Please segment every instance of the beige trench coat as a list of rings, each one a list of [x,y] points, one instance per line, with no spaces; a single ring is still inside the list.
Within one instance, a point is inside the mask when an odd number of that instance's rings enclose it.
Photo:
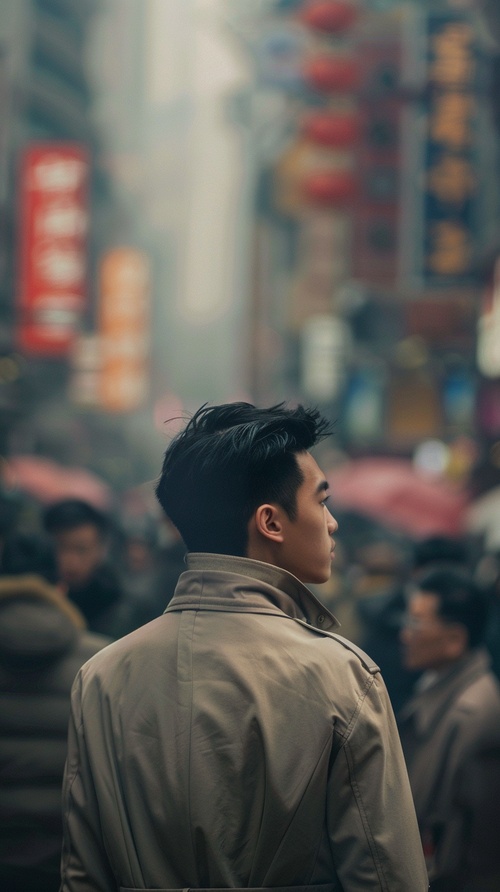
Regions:
[[[62,892],[108,892],[112,890],[322,886],[326,892],[371,892],[425,892],[428,883],[410,790],[396,726],[379,670],[359,649],[330,631],[338,624],[305,586],[287,572],[260,562],[214,555],[192,555],[165,615],[108,647],[82,669],[75,683],[64,794],[65,836],[62,864]]]

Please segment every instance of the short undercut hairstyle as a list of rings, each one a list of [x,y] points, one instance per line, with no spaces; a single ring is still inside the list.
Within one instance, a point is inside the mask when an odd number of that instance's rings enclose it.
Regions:
[[[316,409],[288,408],[284,402],[269,408],[258,408],[249,403],[238,402],[211,407],[204,405],[191,418],[182,432],[173,439],[166,451],[156,494],[164,511],[181,535],[188,551],[246,556],[249,520],[259,505],[267,502],[279,504],[291,519],[295,519],[297,490],[304,480],[296,459],[296,454],[307,451],[331,433],[328,422]]]

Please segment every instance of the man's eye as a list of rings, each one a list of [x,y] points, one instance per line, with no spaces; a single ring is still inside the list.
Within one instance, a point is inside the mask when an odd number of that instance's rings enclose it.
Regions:
[[[330,502],[330,496],[326,496],[324,500],[322,500],[321,505],[325,507],[328,507],[328,503]]]

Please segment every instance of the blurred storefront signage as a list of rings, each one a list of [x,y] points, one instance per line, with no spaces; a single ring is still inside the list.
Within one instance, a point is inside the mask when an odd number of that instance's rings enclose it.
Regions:
[[[350,441],[358,445],[372,445],[382,439],[385,402],[385,389],[386,383],[383,367],[374,365],[356,368],[350,375],[344,396],[341,416],[343,427]]]
[[[500,437],[500,380],[489,380],[481,383],[479,390],[477,410],[478,424],[483,433],[488,437],[492,438]]]
[[[331,313],[333,296],[336,288],[349,274],[350,244],[350,229],[347,215],[341,212],[333,213],[325,210],[315,209],[303,214],[300,220],[295,271],[291,282],[290,307],[290,324],[294,330],[299,331],[306,320],[311,316],[316,317]]]
[[[345,52],[341,53],[324,53],[314,55],[304,61],[302,73],[305,83],[311,88],[321,93],[350,93],[358,88],[360,79],[360,67],[357,60]]]
[[[306,34],[300,26],[285,21],[273,24],[260,38],[255,45],[255,51],[259,84],[264,87],[295,92],[300,89],[302,78],[301,67],[304,54],[306,50]]]
[[[302,341],[304,388],[309,391],[317,385],[307,383],[328,366],[326,359],[341,322],[332,315],[336,287],[350,274],[350,234],[352,211],[357,197],[358,183],[355,167],[355,147],[360,131],[356,89],[359,83],[359,60],[354,50],[353,26],[359,11],[348,2],[308,2],[300,8],[298,18],[309,38],[302,65],[303,86],[302,109],[297,133],[274,167],[274,205],[279,212],[296,220],[297,228],[294,249],[294,268],[290,283],[290,322]],[[329,384],[318,386],[318,398],[334,399],[339,390],[341,377],[336,364]],[[318,340],[323,358],[317,366],[307,358],[315,352],[309,346],[319,334],[317,319],[332,320],[324,326],[323,340]],[[334,46],[325,32],[335,36]]]
[[[148,396],[150,332],[150,272],[148,256],[143,252],[132,248],[125,247],[111,250],[104,257],[101,264],[99,314],[99,334],[101,342],[102,360],[100,383],[100,406],[106,410],[114,412],[132,412],[143,406]]]
[[[75,341],[71,354],[71,375],[69,385],[69,398],[73,404],[82,408],[98,408],[100,404],[100,385],[102,370],[102,358],[101,339],[96,333],[91,334],[81,334]]]
[[[390,441],[399,448],[404,448],[426,438],[433,439],[439,438],[442,433],[442,414],[439,393],[432,379],[425,369],[408,370],[399,370],[399,374],[390,381],[385,421]]]
[[[357,176],[359,180],[359,199],[355,207],[353,225],[353,276],[361,281],[392,287],[397,277],[399,262],[399,219],[401,196],[400,184],[401,170],[401,117],[402,101],[397,92],[400,80],[401,56],[401,41],[398,35],[389,37],[362,39],[358,50],[361,68],[361,86],[359,99],[360,135],[355,147]]]
[[[86,292],[86,236],[88,224],[87,186],[88,182],[89,162],[86,149],[79,145],[64,143],[31,144],[25,151],[22,161],[20,179],[20,273],[18,299],[19,324],[17,332],[19,347],[25,353],[50,357],[65,356],[73,344],[85,304]]]
[[[338,149],[298,136],[282,155],[274,169],[274,204],[281,213],[292,216],[300,216],[309,206],[337,208],[343,207],[351,201],[356,191],[356,182],[353,172],[353,162],[352,153],[344,149]]]
[[[301,336],[302,346],[302,388],[309,398],[322,402],[329,402],[337,397],[343,386],[351,344],[350,329],[346,322],[332,315],[311,316],[304,325]]]
[[[471,23],[452,16],[432,15],[428,22],[428,79],[430,90],[427,139],[425,158],[426,182],[424,211],[425,239],[424,274],[429,285],[436,280],[462,279],[470,276],[475,224],[475,198],[477,191],[477,176],[474,150],[476,113],[475,107],[476,54],[474,30]]]
[[[474,283],[473,258],[484,227],[480,211],[480,177],[486,172],[480,171],[479,140],[482,125],[481,108],[481,59],[473,21],[461,12],[449,11],[426,13],[422,45],[424,49],[424,98],[414,116],[412,140],[416,134],[423,134],[415,144],[407,146],[407,161],[410,168],[408,180],[413,186],[407,193],[407,203],[413,218],[406,229],[408,237],[407,254],[411,259],[409,272],[417,287],[447,287],[466,286]]]
[[[360,124],[359,115],[354,112],[319,110],[308,113],[302,123],[302,132],[305,138],[316,144],[336,148],[352,148],[360,137]]]
[[[303,8],[299,9],[299,18],[310,28],[330,34],[338,34],[352,27],[357,20],[358,10],[354,2],[344,2],[344,0],[307,0]]]
[[[483,299],[483,308],[478,324],[477,351],[477,362],[479,370],[487,378],[500,378],[500,259],[497,259],[494,267],[493,280],[486,289]]]
[[[307,202],[323,206],[334,206],[345,205],[353,200],[357,191],[357,180],[355,175],[349,170],[314,171],[304,178],[302,185],[303,193]]]

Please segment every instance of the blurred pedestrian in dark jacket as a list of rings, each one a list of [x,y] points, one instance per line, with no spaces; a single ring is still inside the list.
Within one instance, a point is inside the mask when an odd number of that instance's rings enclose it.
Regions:
[[[51,505],[45,512],[43,518],[44,528],[51,537],[55,545],[61,581],[67,586],[68,597],[82,613],[90,630],[114,637],[114,625],[119,602],[122,594],[117,574],[108,559],[108,550],[110,530],[110,522],[107,516],[95,507],[81,500],[67,499]]]
[[[417,683],[415,695],[400,714],[400,731],[431,881],[431,892],[498,892],[500,888],[499,806],[500,800],[500,690],[489,664],[489,657],[482,645],[487,621],[487,601],[468,573],[457,565],[435,565],[415,580],[409,601],[408,614],[401,634],[406,668],[424,672]]]
[[[405,561],[404,549],[389,540],[365,549],[361,552],[365,570],[358,580],[355,589],[356,605],[365,630],[359,645],[370,654],[380,667],[395,711],[399,712],[412,695],[414,685],[420,673],[401,664],[400,632],[402,619],[406,609],[406,584],[424,569],[443,562],[447,562],[466,567],[468,559],[467,543],[462,540],[442,535],[433,535],[415,543],[409,560]]]
[[[118,638],[136,629],[162,614],[172,596],[180,570],[170,593],[166,594],[162,559],[159,547],[158,521],[147,515],[125,518],[122,523],[122,545],[120,551],[119,571],[122,596],[117,608],[113,626],[113,637]]]
[[[109,641],[105,637],[86,634],[84,618],[65,596],[62,587],[55,584],[57,577],[56,559],[51,544],[37,536],[18,533],[7,539],[3,551],[0,583],[0,889],[4,892],[58,892],[62,829],[61,788],[65,761],[71,685],[80,666]]]

